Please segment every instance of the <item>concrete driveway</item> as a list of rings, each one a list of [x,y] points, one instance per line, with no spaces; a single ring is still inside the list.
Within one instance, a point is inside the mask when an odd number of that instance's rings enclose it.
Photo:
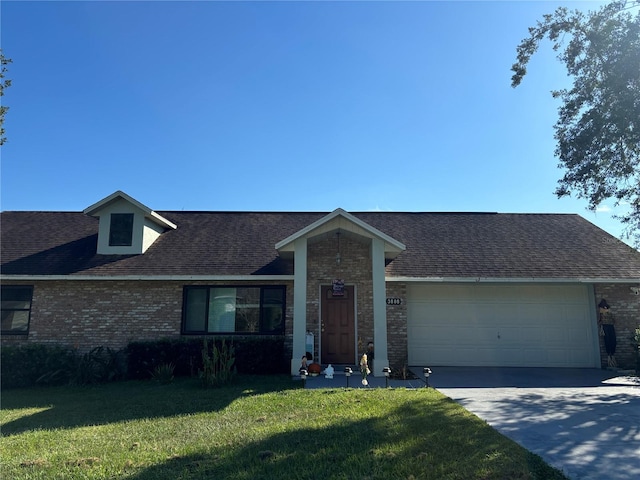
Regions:
[[[500,432],[541,457],[548,463],[561,470],[571,479],[628,480],[640,478],[640,379],[605,370],[591,369],[493,368],[433,367],[430,384],[478,416]]]

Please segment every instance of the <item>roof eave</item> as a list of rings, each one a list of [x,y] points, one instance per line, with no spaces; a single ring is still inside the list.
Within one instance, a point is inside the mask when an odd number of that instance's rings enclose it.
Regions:
[[[9,281],[256,281],[260,282],[269,281],[293,281],[293,275],[189,275],[99,275],[90,275],[74,274],[72,275],[0,275],[0,281],[4,282]]]
[[[16,274],[1,274],[0,278],[1,282],[14,281],[52,281],[56,280],[113,281],[119,280],[134,281],[152,280],[161,281],[211,281],[215,280],[240,281],[294,281],[294,275],[170,275],[84,275],[80,274],[64,275],[38,275]],[[598,277],[578,277],[574,278],[566,277],[425,277],[385,276],[385,282],[422,283],[559,283],[604,284],[608,283],[625,284],[640,284],[640,278]]]
[[[623,278],[617,277],[443,277],[423,277],[393,276],[386,276],[385,281],[390,282],[421,283],[579,283],[588,284],[611,283],[640,284],[640,278],[634,277]]]

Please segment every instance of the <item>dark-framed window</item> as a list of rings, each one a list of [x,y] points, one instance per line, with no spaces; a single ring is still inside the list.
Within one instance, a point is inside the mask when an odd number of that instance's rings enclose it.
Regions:
[[[185,286],[183,296],[183,308],[182,333],[187,334],[207,334],[214,333],[237,334],[283,334],[284,330],[286,286]]]
[[[33,292],[33,286],[12,286],[4,285],[0,287],[1,311],[1,331],[2,335],[28,335]]]
[[[131,246],[132,244],[133,233],[134,213],[112,213],[110,217],[109,246]]]

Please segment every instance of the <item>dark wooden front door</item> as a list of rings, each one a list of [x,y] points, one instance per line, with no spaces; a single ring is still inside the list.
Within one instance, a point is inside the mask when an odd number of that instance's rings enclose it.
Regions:
[[[354,286],[344,286],[344,296],[333,296],[332,286],[326,286],[322,288],[321,319],[321,360],[323,364],[352,364],[355,360],[355,319]]]

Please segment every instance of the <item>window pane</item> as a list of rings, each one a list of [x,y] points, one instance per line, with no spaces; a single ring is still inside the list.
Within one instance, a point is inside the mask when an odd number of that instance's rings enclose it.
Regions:
[[[111,214],[110,230],[109,237],[109,246],[132,246],[132,241],[133,225],[134,215],[130,213],[124,214]]]
[[[183,333],[196,333],[279,334],[284,333],[285,288],[280,286],[264,287],[251,287],[247,286],[229,287],[185,287],[183,326]]]
[[[263,293],[263,309],[262,332],[267,333],[277,333],[282,331],[284,326],[283,320],[284,316],[284,289],[280,288],[266,288]]]
[[[203,288],[199,288],[197,289],[187,289],[186,292],[185,319],[185,325],[184,330],[187,332],[205,332],[206,304],[206,297],[207,289]]]
[[[6,301],[19,301],[26,302],[30,303],[32,294],[32,287],[28,286],[24,287],[12,286],[3,286],[1,292],[3,309]]]
[[[28,310],[30,307],[30,300],[7,300],[3,298],[2,301],[2,309],[24,309]]]
[[[236,332],[259,333],[260,307],[260,288],[255,288],[245,287],[243,288],[238,288],[237,299],[236,324]]]
[[[28,332],[32,296],[33,290],[33,286],[2,286],[0,291],[1,303],[1,327],[2,333],[9,334],[19,333],[20,334],[27,334]]]
[[[28,331],[29,317],[29,311],[2,311],[1,328],[4,333],[10,332],[19,333],[25,333]]]
[[[210,292],[209,309],[209,313],[208,332],[235,332],[236,302],[236,288],[212,288]]]

